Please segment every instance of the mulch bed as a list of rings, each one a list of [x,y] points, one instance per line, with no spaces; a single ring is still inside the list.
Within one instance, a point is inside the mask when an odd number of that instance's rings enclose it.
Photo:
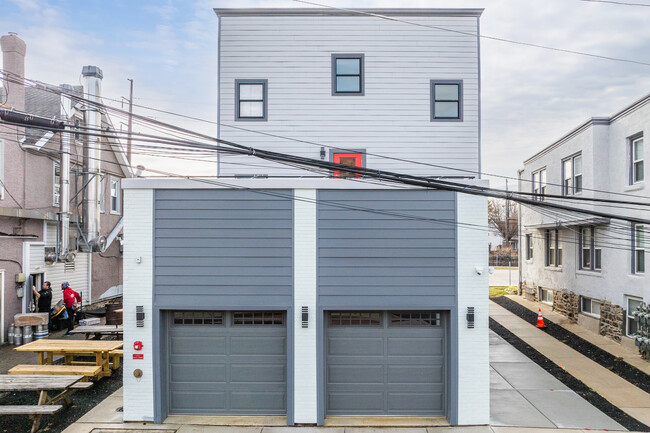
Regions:
[[[496,333],[522,353],[565,385],[598,409],[630,431],[639,431],[650,432],[650,427],[638,421],[618,408],[577,379],[508,330],[493,319],[489,318],[490,329]]]
[[[71,398],[74,405],[68,407],[53,415],[44,415],[41,419],[41,426],[37,433],[60,433],[77,420],[92,409],[122,386],[122,367],[113,371],[112,376],[103,378],[97,382],[89,389],[77,391]],[[0,416],[0,432],[5,433],[29,432],[32,425],[31,419],[27,416]],[[15,393],[4,393],[0,398],[0,405],[16,405],[37,404],[39,395],[37,392],[19,392]]]
[[[564,343],[573,349],[587,357],[616,374],[627,381],[650,394],[650,375],[627,363],[621,358],[617,357],[560,326],[545,318],[546,328],[542,328],[546,333]],[[536,323],[538,313],[534,312],[512,300],[505,297],[492,297],[491,300],[517,316],[531,323]]]

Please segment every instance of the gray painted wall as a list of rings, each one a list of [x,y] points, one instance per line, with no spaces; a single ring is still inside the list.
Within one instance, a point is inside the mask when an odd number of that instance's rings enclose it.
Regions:
[[[266,193],[231,190],[157,190],[155,194],[154,239],[154,304],[161,308],[210,308],[223,309],[223,297],[227,295],[229,305],[246,307],[263,306],[267,308],[291,306],[293,290],[293,212],[292,191],[279,190]]]
[[[403,191],[319,190],[318,195],[318,301],[321,308],[355,307],[395,309],[419,306],[423,308],[454,307],[456,297],[456,262],[455,193],[439,191]],[[386,215],[346,208],[346,206],[384,211]]]

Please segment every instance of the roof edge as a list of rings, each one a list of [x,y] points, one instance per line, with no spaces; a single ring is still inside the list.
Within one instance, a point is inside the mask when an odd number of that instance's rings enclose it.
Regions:
[[[374,14],[392,16],[443,16],[466,17],[480,17],[485,9],[481,8],[394,8],[364,9],[346,10],[331,8],[213,8],[216,15],[220,17],[229,16],[361,16],[369,14]]]

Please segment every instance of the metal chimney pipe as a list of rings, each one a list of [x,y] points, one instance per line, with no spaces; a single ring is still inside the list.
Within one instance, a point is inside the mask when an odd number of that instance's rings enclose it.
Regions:
[[[101,143],[98,137],[89,135],[87,139],[87,174],[86,213],[86,219],[85,223],[86,231],[86,238],[92,247],[98,239],[99,235],[100,197],[100,177]],[[82,71],[84,87],[85,97],[91,101],[97,103],[101,103],[100,99],[101,95],[101,82],[103,74],[100,68],[95,66],[84,66]],[[86,127],[101,129],[101,114],[98,106],[91,104],[87,104],[85,113]]]
[[[71,167],[70,162],[72,133],[70,132],[63,132],[61,136],[60,177],[60,215],[57,245],[57,250],[59,254],[59,260],[64,261],[70,261],[75,258],[69,254],[69,242],[70,234],[69,230],[70,224],[70,175]],[[72,111],[72,98],[62,93],[61,98],[61,102],[63,110],[63,120],[67,123],[70,119],[70,115]],[[68,91],[72,91],[72,86],[64,84],[60,87]]]

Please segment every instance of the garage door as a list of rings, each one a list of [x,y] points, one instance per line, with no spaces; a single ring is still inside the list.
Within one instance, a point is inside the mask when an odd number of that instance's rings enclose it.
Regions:
[[[443,312],[329,312],[328,319],[326,359],[327,415],[424,415],[431,416],[444,415],[446,402],[445,391],[445,329]]]
[[[169,414],[238,414],[271,415],[286,414],[286,378],[287,374],[286,321],[285,313],[280,311],[255,312],[189,311],[177,311],[172,314],[169,332]]]

